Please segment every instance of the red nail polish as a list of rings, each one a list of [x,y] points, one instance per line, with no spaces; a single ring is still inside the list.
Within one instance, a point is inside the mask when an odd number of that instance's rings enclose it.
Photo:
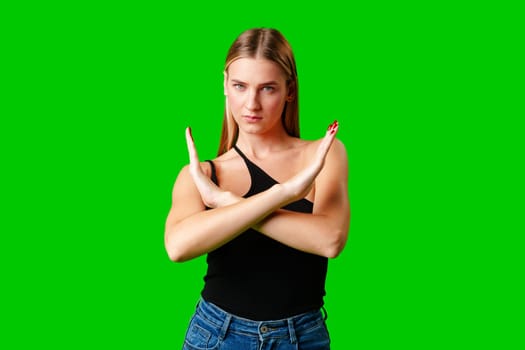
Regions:
[[[338,127],[338,123],[336,119],[332,125],[330,130],[330,134],[334,134],[336,131]]]

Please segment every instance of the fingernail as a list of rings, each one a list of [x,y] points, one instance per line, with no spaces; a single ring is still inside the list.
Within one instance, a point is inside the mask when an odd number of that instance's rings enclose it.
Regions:
[[[330,133],[333,134],[337,131],[338,127],[338,123],[339,122],[335,121],[332,128],[331,127]]]
[[[188,129],[190,137],[193,139],[191,127],[189,126],[188,125]]]

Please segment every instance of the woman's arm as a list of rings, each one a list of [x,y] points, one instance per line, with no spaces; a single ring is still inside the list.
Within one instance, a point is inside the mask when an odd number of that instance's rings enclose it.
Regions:
[[[348,179],[348,162],[344,145],[338,140],[330,149],[331,142],[326,138],[311,146],[317,150],[315,160],[309,168],[324,167],[315,180],[315,196],[313,214],[307,214],[278,209],[254,224],[253,228],[278,241],[299,250],[327,257],[336,257],[343,249],[347,239],[350,215],[347,185]],[[216,208],[228,206],[246,200],[227,191],[222,190],[213,184],[200,168],[195,167],[192,176],[203,200],[208,206]],[[188,147],[193,164],[197,164],[196,152],[192,140],[189,140]],[[283,187],[297,179],[301,179],[301,174],[284,183]],[[309,186],[303,193],[298,195],[297,198],[303,198],[309,190]],[[331,136],[329,128],[326,136]],[[315,174],[315,170],[311,170],[311,174]],[[334,133],[338,130],[336,125]]]
[[[331,258],[338,256],[346,244],[348,233],[350,217],[350,210],[347,185],[348,181],[348,164],[346,152],[344,146],[341,142],[334,142],[327,156],[325,165],[315,181],[315,196],[313,214],[299,213],[282,209],[274,212],[255,225],[254,229],[284,244],[299,250]]]
[[[165,230],[165,246],[170,258],[175,261],[183,261],[196,257],[220,247],[283,206],[304,197],[311,187],[313,182],[323,167],[326,155],[335,136],[336,128],[333,132],[329,131],[325,137],[319,144],[314,161],[305,169],[283,184],[276,185],[265,191],[239,202],[231,193],[221,190],[211,182],[201,169],[191,135],[188,129],[186,135],[190,157],[190,165],[182,170],[175,183],[172,196],[172,207],[167,218]],[[230,204],[210,210],[205,210],[205,206],[216,207],[215,201]]]
[[[350,217],[350,208],[348,196],[348,162],[345,147],[340,141],[335,141],[326,157],[325,165],[315,180],[315,196],[313,213],[311,214],[278,209],[251,227],[271,238],[296,249],[314,254],[332,258],[338,256],[346,244],[348,233]],[[214,198],[222,198],[211,201],[213,206],[220,207],[246,200],[221,189],[219,194],[207,187],[208,194],[215,192]],[[206,182],[211,182],[206,177]]]
[[[168,254],[173,261],[185,261],[211,251],[223,245],[236,237],[250,227],[280,207],[286,200],[283,191],[277,186],[241,202],[228,206],[210,210],[206,210],[188,172],[187,167],[181,171],[174,187],[173,196],[173,204],[167,219],[165,233],[165,244]]]

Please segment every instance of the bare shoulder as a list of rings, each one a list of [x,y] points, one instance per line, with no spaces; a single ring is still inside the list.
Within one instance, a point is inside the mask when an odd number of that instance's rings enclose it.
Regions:
[[[347,162],[347,153],[346,148],[343,142],[339,139],[335,138],[329,150],[326,158],[326,162],[329,163],[335,161],[339,163],[342,162],[344,166]],[[319,140],[306,141],[305,152],[307,159],[311,159],[313,158],[319,146],[323,139],[317,139]]]
[[[179,172],[175,181],[173,188],[173,195],[180,194],[186,196],[191,193],[196,193],[197,190],[194,184],[194,181],[190,172],[189,164],[184,166]],[[206,175],[206,176],[211,177],[212,171],[211,164],[207,161],[203,161],[205,162],[200,162],[200,166],[202,170]]]
[[[231,160],[232,156],[224,154],[213,159],[208,160],[200,162],[200,167],[205,175],[211,178],[212,174],[212,167],[216,168],[221,166]],[[181,170],[178,175],[183,178],[189,178],[191,181],[191,175],[189,171],[189,165],[185,165]],[[231,152],[226,152],[229,153]]]
[[[216,168],[221,169],[227,168],[232,164],[230,163],[234,163],[238,160],[239,156],[233,149],[230,149],[230,150],[222,154],[211,160]],[[205,172],[208,176],[211,175],[211,166],[212,165],[205,161],[206,165],[201,163],[201,167]]]
[[[331,146],[328,156],[335,157],[336,159],[343,160],[344,160],[345,165],[347,162],[347,153],[346,148],[343,142],[339,139],[335,138]]]
[[[249,186],[249,175],[245,165],[238,153],[233,149],[232,149],[213,159],[213,163],[215,170],[215,174],[218,185],[224,190],[230,191],[236,194],[244,194]],[[211,168],[209,163],[204,171],[211,178]]]
[[[214,162],[226,162],[236,158],[238,155],[233,148],[213,159]]]
[[[174,197],[177,193],[186,193],[188,186],[193,184],[193,182],[189,169],[189,165],[185,165],[179,172],[175,181],[173,188],[173,193]]]

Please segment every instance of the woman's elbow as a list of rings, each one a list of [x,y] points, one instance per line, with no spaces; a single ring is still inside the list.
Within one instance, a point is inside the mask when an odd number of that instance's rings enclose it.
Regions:
[[[183,262],[189,260],[187,256],[188,255],[184,253],[183,249],[181,249],[180,244],[178,244],[174,241],[174,237],[170,237],[170,236],[167,231],[165,234],[165,248],[168,256],[171,261],[176,262]]]
[[[329,247],[328,247],[324,255],[328,258],[331,259],[337,258],[343,250],[344,246],[334,245]]]
[[[187,260],[188,259],[185,259],[183,254],[179,251],[177,249],[165,247],[169,258],[172,262],[183,262]]]
[[[334,233],[333,239],[327,247],[324,255],[328,258],[333,259],[338,257],[343,250],[346,244],[346,241],[347,233],[342,230],[338,231]]]

